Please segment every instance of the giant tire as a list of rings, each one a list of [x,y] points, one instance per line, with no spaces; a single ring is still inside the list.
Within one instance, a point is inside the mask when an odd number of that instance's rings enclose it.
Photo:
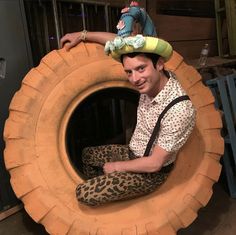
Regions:
[[[42,223],[50,234],[66,234],[70,235],[95,234],[99,235],[138,234],[147,234],[174,235],[179,229],[190,225],[197,216],[197,211],[207,204],[212,194],[212,186],[218,179],[221,169],[219,162],[224,147],[223,140],[220,135],[222,124],[220,116],[214,107],[214,99],[209,89],[202,84],[200,75],[194,68],[184,63],[183,58],[175,52],[166,67],[175,72],[180,82],[190,97],[197,110],[197,122],[195,130],[178,156],[177,163],[175,168],[164,185],[157,191],[147,196],[123,202],[114,203],[97,208],[89,208],[78,203],[75,197],[76,184],[82,181],[71,165],[65,148],[65,135],[68,121],[73,111],[78,104],[93,92],[110,87],[117,87],[132,88],[126,80],[121,65],[104,55],[102,46],[90,43],[82,43],[68,52],[63,49],[51,52],[43,58],[38,67],[32,69],[23,80],[21,88],[14,96],[10,105],[10,113],[5,125],[4,136],[6,144],[4,155],[6,166],[11,176],[11,184],[17,197],[23,201],[26,211],[38,223]]]

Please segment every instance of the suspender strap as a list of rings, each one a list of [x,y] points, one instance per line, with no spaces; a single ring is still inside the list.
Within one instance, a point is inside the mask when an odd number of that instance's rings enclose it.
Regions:
[[[171,107],[177,103],[182,101],[185,100],[189,100],[189,97],[186,95],[178,97],[169,103],[162,112],[158,118],[157,122],[154,128],[151,136],[148,143],[145,151],[144,156],[149,156],[149,154],[153,144],[160,129],[160,124],[162,119],[166,113]]]

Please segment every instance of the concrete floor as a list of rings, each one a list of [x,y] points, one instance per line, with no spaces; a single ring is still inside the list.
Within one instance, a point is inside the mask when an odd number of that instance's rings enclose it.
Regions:
[[[236,215],[236,199],[230,198],[225,189],[222,183],[215,184],[213,189],[214,191],[213,195],[207,206],[199,210],[199,214],[197,218],[189,227],[185,229],[181,229],[178,233],[178,235],[236,235],[236,225],[235,221]],[[47,234],[43,226],[35,223],[28,215],[23,209],[22,210],[12,215],[5,219],[0,222],[0,235],[47,235]]]

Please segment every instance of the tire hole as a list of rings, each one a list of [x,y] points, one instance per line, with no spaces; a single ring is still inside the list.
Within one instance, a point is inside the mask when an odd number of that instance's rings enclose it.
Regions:
[[[81,155],[83,148],[90,146],[96,146],[108,144],[128,144],[136,123],[136,114],[139,96],[139,95],[136,91],[126,88],[108,88],[94,93],[82,101],[76,108],[72,114],[68,123],[66,134],[66,142],[67,152],[71,163],[80,177],[84,178],[82,171],[82,164]]]

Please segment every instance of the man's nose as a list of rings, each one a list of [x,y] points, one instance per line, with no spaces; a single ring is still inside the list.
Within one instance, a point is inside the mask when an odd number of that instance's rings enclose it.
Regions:
[[[132,79],[134,83],[136,83],[140,80],[140,76],[139,75],[135,70],[132,74]]]

